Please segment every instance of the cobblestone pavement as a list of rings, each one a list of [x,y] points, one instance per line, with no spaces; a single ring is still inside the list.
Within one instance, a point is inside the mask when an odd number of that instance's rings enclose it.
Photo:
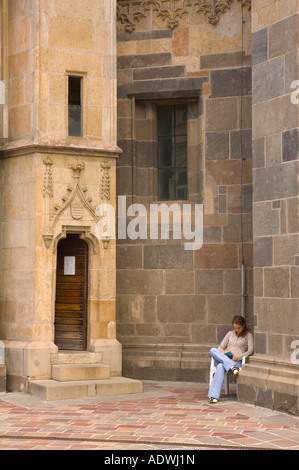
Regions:
[[[14,393],[0,394],[0,450],[7,450],[150,450],[175,450],[232,449],[264,449],[299,450],[299,418],[290,415],[251,405],[238,402],[233,388],[230,397],[222,396],[218,404],[212,405],[207,402],[207,384],[158,382],[145,381],[143,393],[121,396],[47,402],[29,395]]]

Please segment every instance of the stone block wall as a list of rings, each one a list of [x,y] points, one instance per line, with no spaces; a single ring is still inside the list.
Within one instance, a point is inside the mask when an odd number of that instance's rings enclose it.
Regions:
[[[265,26],[256,25],[257,29],[253,34],[253,136],[254,162],[253,174],[255,191],[253,199],[254,247],[254,275],[256,290],[255,300],[257,320],[256,336],[257,344],[257,352],[266,353],[272,356],[288,359],[291,353],[290,344],[298,336],[298,273],[297,260],[299,251],[298,224],[298,127],[297,106],[291,102],[292,82],[297,79],[297,39],[298,33],[297,12],[286,18],[279,18],[272,24]],[[289,314],[289,322],[281,314],[282,304]],[[271,333],[266,330],[271,321]]]
[[[115,120],[116,116],[115,93],[116,84],[115,67],[112,51],[115,45],[114,30],[115,23],[111,27],[111,19],[115,17],[115,2],[105,0],[98,2],[87,0],[83,9],[79,0],[61,2],[54,0],[37,2],[33,0],[8,2],[4,0],[2,8],[3,19],[2,58],[2,78],[5,82],[7,115],[4,124],[9,126],[3,135],[11,141],[35,139],[56,142],[65,142],[67,133],[67,75],[73,74],[84,78],[83,91],[83,133],[87,143],[91,146],[98,142],[108,145],[116,140]]]
[[[299,383],[298,368],[294,351],[299,343],[299,270],[298,265],[299,243],[298,204],[299,200],[298,131],[298,105],[292,102],[292,82],[298,79],[298,8],[296,2],[272,2],[255,1],[253,5],[252,22],[253,27],[252,42],[253,159],[253,240],[255,343],[256,354],[240,378],[239,398],[283,410],[298,413],[298,397]],[[259,379],[252,386],[252,379],[258,375]]]
[[[34,10],[30,1],[22,2],[22,5],[17,1],[7,3],[3,2],[3,22],[2,26],[3,34],[3,52],[2,56],[3,70],[3,76],[6,87],[7,98],[9,103],[6,119],[7,121],[5,134],[10,139],[23,139],[27,137],[33,137],[34,133],[35,109],[34,97],[35,75],[32,65],[35,59],[35,37],[36,31]],[[20,40],[16,41],[17,36]]]
[[[124,372],[132,376],[151,378],[168,378],[174,380],[207,380],[209,361],[208,348],[217,344],[230,326],[233,316],[242,313],[241,280],[241,266],[243,261],[246,267],[246,314],[249,326],[253,327],[252,300],[252,215],[251,136],[251,66],[249,33],[250,29],[250,14],[237,3],[214,27],[203,15],[190,13],[183,16],[176,28],[170,30],[163,20],[152,13],[141,19],[134,32],[125,32],[122,23],[118,23],[118,145],[123,151],[117,166],[117,190],[119,196],[126,196],[127,205],[141,202],[148,210],[151,203],[161,203],[158,198],[158,178],[156,105],[164,102],[175,103],[177,99],[188,105],[188,201],[167,201],[168,206],[174,203],[203,204],[204,218],[203,247],[197,251],[185,251],[182,240],[129,240],[118,240],[117,253],[117,337],[123,345],[123,358]]]

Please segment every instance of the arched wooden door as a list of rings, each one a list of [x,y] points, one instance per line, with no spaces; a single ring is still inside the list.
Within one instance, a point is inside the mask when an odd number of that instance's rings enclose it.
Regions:
[[[55,334],[54,341],[60,350],[71,350],[82,351],[86,350],[87,342],[87,310],[88,264],[88,247],[87,243],[79,238],[79,235],[70,234],[64,239],[59,242],[57,250],[56,294],[55,307]]]

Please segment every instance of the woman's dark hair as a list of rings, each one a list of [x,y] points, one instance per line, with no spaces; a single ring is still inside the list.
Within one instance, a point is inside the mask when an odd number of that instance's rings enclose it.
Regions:
[[[245,336],[248,332],[249,331],[247,327],[246,322],[244,318],[245,317],[239,316],[238,315],[234,317],[232,321],[232,324],[236,324],[244,327],[243,332],[242,330],[241,336]]]

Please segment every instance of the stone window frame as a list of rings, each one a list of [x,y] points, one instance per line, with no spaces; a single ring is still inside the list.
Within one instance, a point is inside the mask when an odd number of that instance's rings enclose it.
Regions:
[[[68,75],[68,136],[73,136],[82,137],[83,129],[82,110],[83,106],[83,95],[82,91],[83,87],[83,80],[81,76]],[[75,110],[78,118],[80,114],[80,121],[78,121],[78,127],[76,130],[77,124],[74,128],[74,124],[72,124],[72,114]],[[79,102],[75,104],[71,102],[74,96]],[[73,88],[76,81],[76,96],[74,95]]]
[[[87,127],[87,110],[86,112],[87,99],[86,99],[88,95],[87,90],[87,84],[86,82],[87,72],[78,71],[70,70],[66,70],[65,73],[65,134],[67,138],[72,140],[77,139],[81,139],[86,137]],[[69,132],[69,77],[76,77],[81,79],[81,135],[79,136],[70,135]]]
[[[174,92],[172,93],[147,93],[131,96],[133,112],[132,116],[133,122],[133,130],[132,134],[133,148],[133,164],[132,168],[133,176],[133,194],[136,194],[135,189],[137,176],[136,171],[138,156],[138,125],[137,123],[139,114],[138,107],[142,106],[146,106],[147,110],[148,121],[153,121],[143,126],[143,133],[147,134],[147,139],[158,145],[157,128],[157,106],[166,105],[183,104],[187,104],[187,199],[159,199],[158,176],[158,148],[156,148],[156,153],[155,164],[152,170],[152,183],[151,198],[154,202],[183,204],[188,202],[203,203],[204,192],[203,177],[204,170],[203,145],[200,141],[202,121],[202,112],[201,93],[195,94],[192,92]]]

